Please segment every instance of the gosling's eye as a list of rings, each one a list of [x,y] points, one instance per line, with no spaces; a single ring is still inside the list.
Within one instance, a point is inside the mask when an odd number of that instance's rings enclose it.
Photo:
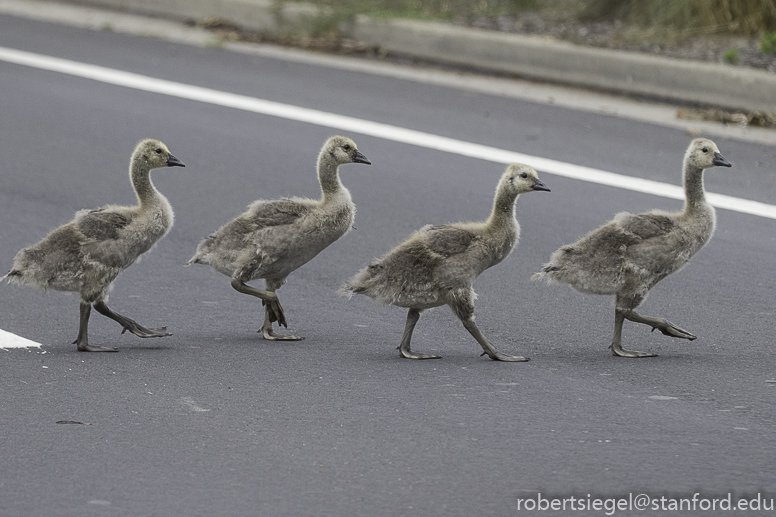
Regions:
[[[347,151],[348,151],[352,148],[351,147],[349,144],[345,144],[344,146],[343,144],[343,149]]]
[[[521,173],[520,176],[521,178],[526,179],[527,177],[527,173]]]
[[[156,154],[160,154],[162,153],[162,149],[158,148],[155,151]]]
[[[708,149],[704,147],[704,148],[701,149],[703,153],[708,153]]]

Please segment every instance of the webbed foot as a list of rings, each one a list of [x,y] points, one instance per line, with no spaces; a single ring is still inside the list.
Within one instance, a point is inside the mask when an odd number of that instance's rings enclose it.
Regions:
[[[526,362],[531,359],[521,356],[513,356],[507,355],[497,351],[496,351],[492,353],[483,352],[480,356],[488,355],[491,359],[495,361],[514,362]]]
[[[400,352],[400,356],[404,358],[421,360],[426,359],[441,359],[441,356],[429,354],[425,354],[414,352],[409,349],[403,349],[401,346],[397,348]]]
[[[613,343],[608,347],[612,350],[612,355],[621,357],[632,358],[658,357],[658,355],[656,354],[637,351],[624,350],[621,346]]]
[[[146,328],[131,319],[114,312],[102,301],[94,303],[94,308],[101,314],[119,323],[123,327],[121,335],[128,331],[141,338],[162,337],[171,336],[172,334],[166,332],[166,327],[151,329]]]
[[[96,345],[91,345],[87,343],[81,343],[77,340],[71,344],[76,344],[78,352],[116,352],[120,351],[116,348],[108,347],[104,347]]]
[[[131,320],[125,324],[121,334],[123,334],[128,331],[139,337],[143,338],[164,337],[171,336],[171,333],[166,332],[167,327],[165,327],[150,329],[144,327]]]
[[[287,335],[277,334],[270,327],[269,329],[262,327],[257,331],[263,334],[263,338],[266,340],[289,341],[300,341],[306,338],[301,336]]]
[[[696,339],[697,337],[693,334],[683,329],[664,319],[660,319],[662,320],[652,327],[652,332],[657,329],[663,334],[668,336],[687,339],[691,341]]]

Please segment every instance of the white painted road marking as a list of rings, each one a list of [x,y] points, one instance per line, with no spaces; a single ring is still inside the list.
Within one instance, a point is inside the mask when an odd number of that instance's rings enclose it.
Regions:
[[[527,164],[543,172],[565,177],[673,199],[685,199],[682,187],[655,181],[627,176],[592,168],[510,151],[385,124],[226,92],[159,79],[128,72],[8,48],[0,46],[0,60],[30,67],[57,72],[130,88],[297,121],[354,132],[375,137],[503,164],[518,162]],[[719,194],[707,193],[707,199],[716,207],[767,218],[776,219],[776,206],[755,201]]]
[[[27,339],[12,333],[0,329],[0,349],[19,348],[40,348],[41,344]]]

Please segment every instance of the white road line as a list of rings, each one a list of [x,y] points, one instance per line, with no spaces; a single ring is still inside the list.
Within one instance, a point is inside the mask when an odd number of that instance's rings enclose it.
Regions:
[[[19,348],[40,348],[41,344],[27,339],[12,333],[0,329],[0,349]]]
[[[521,162],[547,173],[588,182],[674,199],[684,199],[683,189],[679,186],[624,175],[454,139],[404,128],[306,108],[160,79],[94,65],[7,48],[0,46],[0,60],[17,64],[90,79],[101,82],[221,106],[348,131],[427,148],[503,164]],[[708,193],[707,200],[717,207],[776,220],[776,206],[720,194]]]

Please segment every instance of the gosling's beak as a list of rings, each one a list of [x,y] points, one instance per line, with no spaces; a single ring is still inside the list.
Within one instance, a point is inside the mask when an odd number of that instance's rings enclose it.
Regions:
[[[531,188],[536,191],[545,191],[550,192],[551,190],[544,184],[539,180],[535,178],[533,186]]]
[[[355,154],[353,160],[354,163],[361,163],[371,165],[371,162],[367,159],[368,158],[359,151],[357,150],[356,149]]]
[[[182,162],[180,160],[170,153],[169,155],[168,153],[168,159],[166,163],[168,167],[176,166],[185,167],[185,164]]]
[[[732,166],[732,164],[723,156],[720,153],[716,152],[714,154],[714,158],[712,163],[717,166],[733,167]]]

